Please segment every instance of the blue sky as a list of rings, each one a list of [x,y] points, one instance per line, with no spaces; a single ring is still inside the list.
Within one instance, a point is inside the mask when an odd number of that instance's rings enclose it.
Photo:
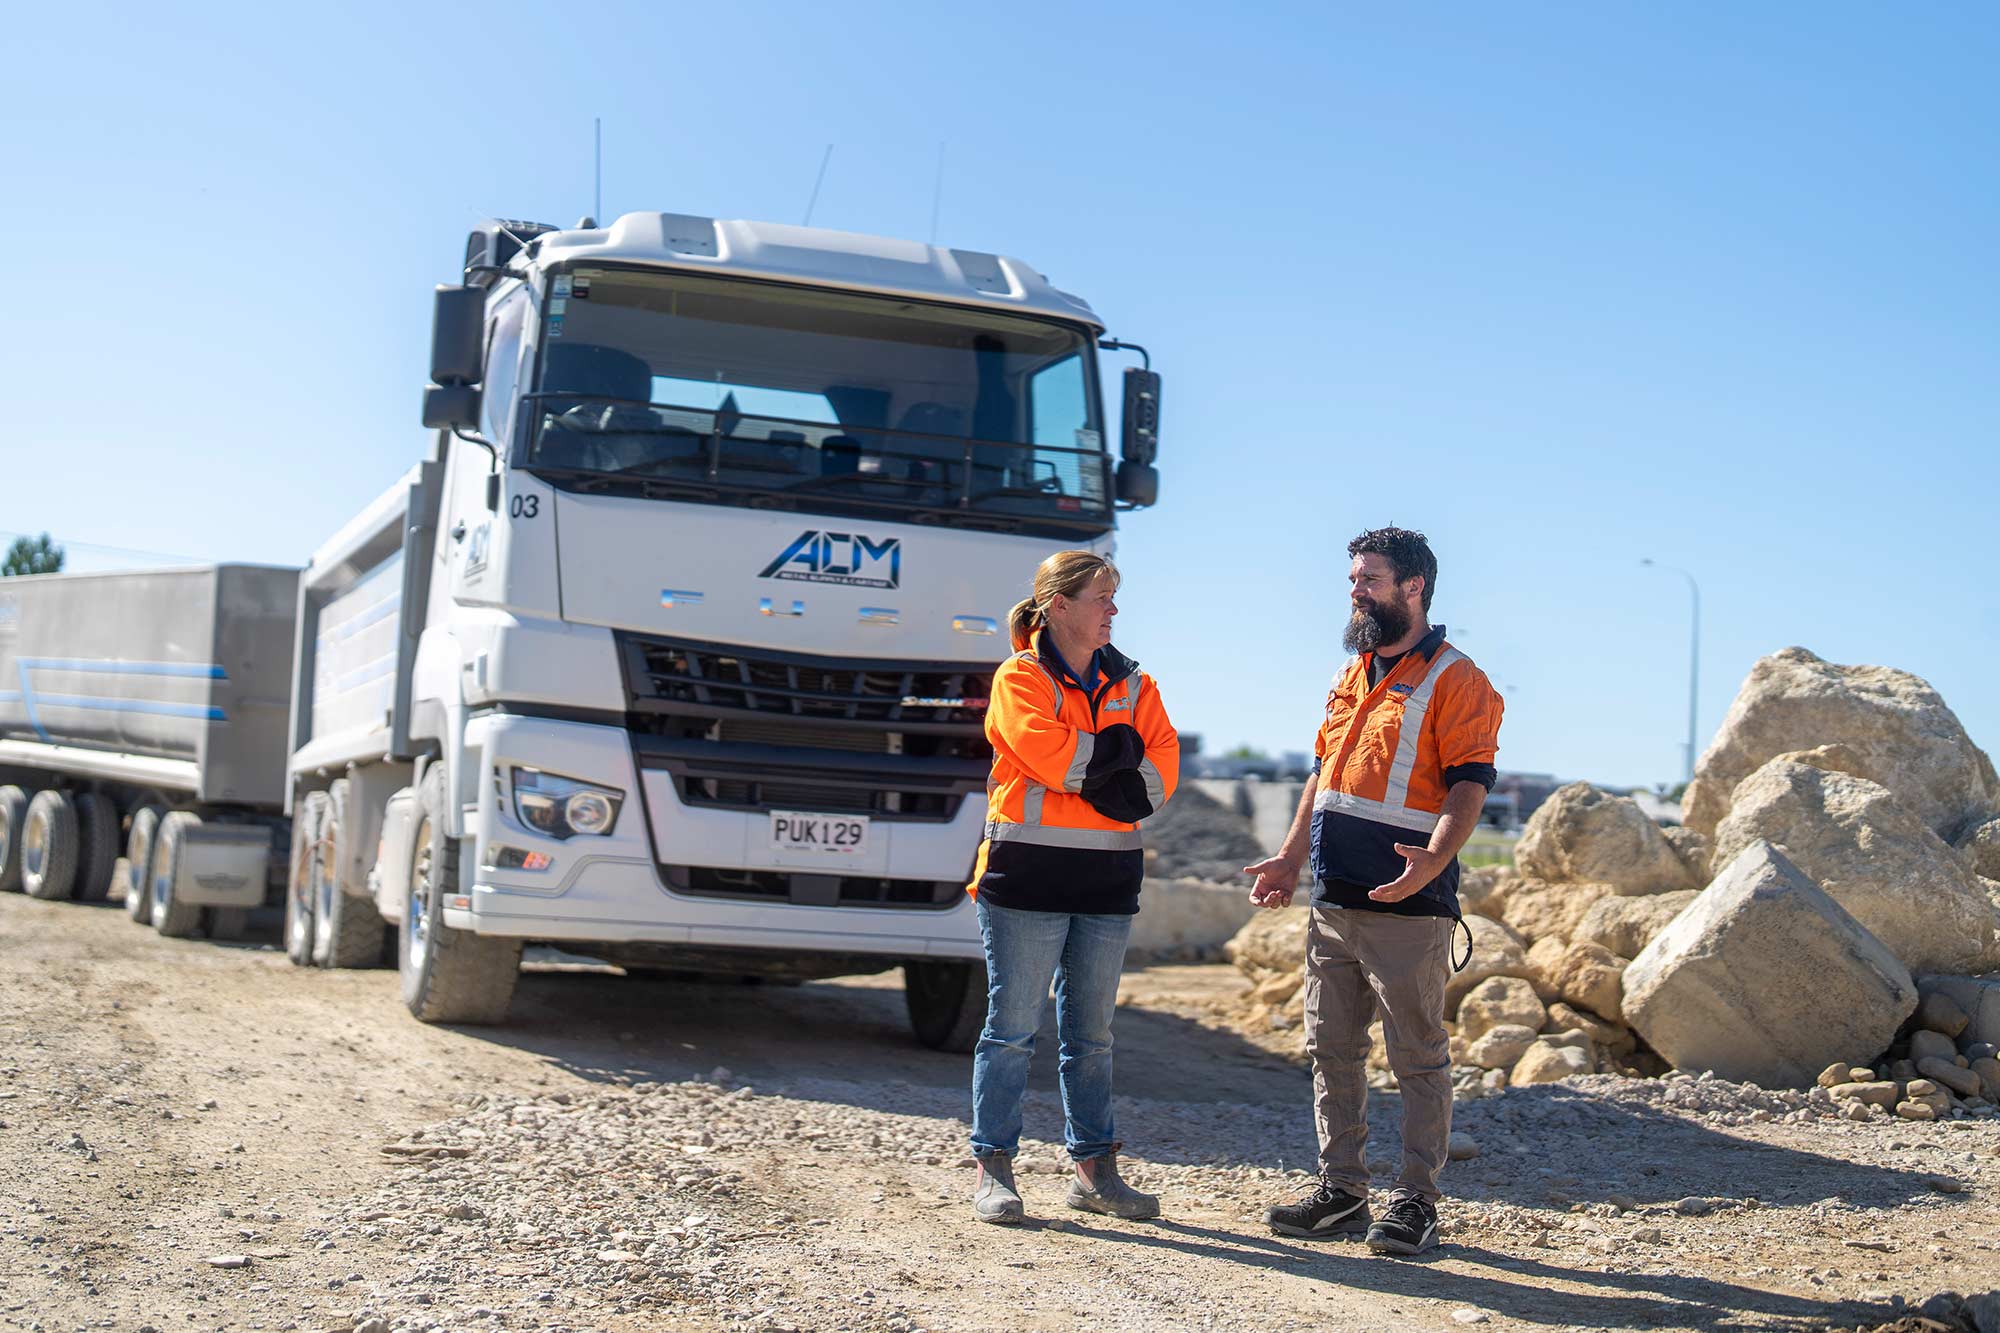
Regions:
[[[0,155],[21,270],[0,313],[12,394],[0,472],[0,528],[68,538],[79,569],[132,561],[80,543],[194,557],[295,563],[418,456],[431,285],[453,279],[468,226],[492,213],[570,224],[592,207],[591,119],[604,118],[604,205],[799,222],[827,143],[835,144],[815,224],[925,239],[940,141],[946,145],[939,241],[1018,255],[1089,300],[1165,374],[1161,505],[1126,520],[1120,643],[1156,674],[1179,723],[1210,741],[1303,749],[1338,658],[1346,539],[1388,521],[1428,531],[1443,563],[1436,612],[1507,694],[1501,766],[1628,784],[1677,778],[1688,688],[1686,585],[1637,562],[1648,554],[1694,572],[1704,590],[1702,742],[1757,656],[1790,644],[1925,675],[1988,748],[2000,744],[2000,603],[1993,552],[2000,429],[2000,191],[1990,147],[2000,126],[2000,13],[1974,6],[1889,10],[1852,4],[1467,7],[1178,7],[607,4],[561,8],[496,3],[475,7],[37,7],[10,20],[10,76],[0,93]]]

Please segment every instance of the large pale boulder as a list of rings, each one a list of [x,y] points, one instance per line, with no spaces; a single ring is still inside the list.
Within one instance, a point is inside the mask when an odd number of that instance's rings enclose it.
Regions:
[[[1251,904],[1242,886],[1187,878],[1169,879],[1146,878],[1142,890],[1144,909],[1134,918],[1127,945],[1130,956],[1157,960],[1213,958],[1260,910]]]
[[[1526,955],[1526,976],[1540,998],[1545,1002],[1557,999],[1561,993],[1556,979],[1557,972],[1568,949],[1568,940],[1561,936],[1547,936],[1533,942]]]
[[[1305,961],[1305,944],[1309,915],[1308,908],[1300,904],[1276,910],[1259,909],[1223,946],[1225,956],[1242,970],[1253,975],[1260,971],[1288,971],[1303,968]]]
[[[1557,966],[1555,980],[1563,1001],[1613,1022],[1622,1021],[1622,975],[1628,965],[1627,960],[1594,943],[1573,942]]]
[[[1547,1012],[1533,985],[1525,979],[1511,976],[1494,976],[1486,979],[1466,993],[1459,1005],[1456,1018],[1460,1036],[1467,1042],[1474,1041],[1491,1028],[1501,1025],[1519,1025],[1527,1028],[1531,1034],[1540,1030],[1547,1019]]]
[[[1683,801],[1683,823],[1704,835],[1711,835],[1731,809],[1736,785],[1777,755],[1830,743],[1846,746],[1853,771],[1889,789],[1930,829],[1949,840],[2000,811],[2000,780],[1990,759],[1974,745],[1942,697],[1920,677],[1886,667],[1833,665],[1795,646],[1759,660],[1752,669],[1700,764]],[[1718,848],[1715,866],[1730,859]]]
[[[1595,882],[1607,884],[1618,894],[1641,895],[1695,888],[1698,882],[1664,832],[1631,799],[1612,795],[1582,781],[1563,785],[1534,811],[1515,849],[1515,861],[1524,876],[1556,882]]]
[[[1455,1018],[1461,1001],[1468,992],[1488,978],[1498,976],[1528,977],[1525,943],[1504,924],[1482,916],[1468,915],[1463,919],[1472,936],[1471,959],[1465,969],[1450,976],[1445,988],[1445,1013],[1447,1018]]]
[[[1832,1061],[1883,1050],[1918,1003],[1918,990],[1904,966],[1850,914],[1771,844],[1760,841],[1742,849],[1707,888],[1622,973],[1624,1018],[1652,1048],[1684,1070],[1712,1069],[1720,1077],[1772,1087],[1807,1087]]]
[[[1573,941],[1594,943],[1621,957],[1632,958],[1698,895],[1693,889],[1640,897],[1615,896],[1598,899],[1586,912],[1573,933]]]
[[[1532,878],[1519,878],[1511,883],[1501,904],[1500,918],[1529,944],[1553,936],[1569,938],[1592,905],[1615,892],[1613,886],[1600,882],[1553,882]]]
[[[1958,855],[1884,787],[1865,779],[1779,757],[1738,783],[1734,807],[1715,831],[1715,856],[1724,864],[1761,839],[1777,845],[1818,886],[1833,897],[1906,966],[1915,971],[1978,972],[2000,964],[1995,910],[1978,878]]]

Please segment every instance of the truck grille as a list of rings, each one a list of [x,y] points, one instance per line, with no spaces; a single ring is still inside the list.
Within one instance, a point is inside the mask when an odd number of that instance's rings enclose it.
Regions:
[[[759,780],[755,778],[709,778],[676,774],[675,787],[683,802],[689,805],[754,810],[792,810],[836,814],[864,814],[878,817],[946,821],[955,817],[963,797],[961,793],[934,791],[876,790],[851,785]]]
[[[776,720],[870,725],[880,730],[981,736],[993,668],[988,664],[864,663],[621,635],[628,693],[633,711],[718,717],[751,715]]]

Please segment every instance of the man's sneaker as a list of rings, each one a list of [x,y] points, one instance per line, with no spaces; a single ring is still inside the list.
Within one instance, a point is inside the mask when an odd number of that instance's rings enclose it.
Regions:
[[[1265,1216],[1266,1223],[1278,1234],[1306,1238],[1353,1238],[1367,1230],[1370,1218],[1367,1200],[1321,1181],[1316,1181],[1294,1201],[1269,1207]]]
[[[1438,1222],[1435,1206],[1420,1195],[1399,1193],[1392,1196],[1382,1218],[1369,1227],[1365,1240],[1370,1248],[1379,1252],[1412,1256],[1432,1247],[1438,1239]]]
[[[980,1221],[1005,1225],[1019,1224],[1024,1218],[1023,1203],[1016,1189],[1010,1157],[1003,1153],[993,1153],[978,1159],[978,1175],[973,1198],[974,1214]]]
[[[1115,1151],[1075,1165],[1066,1201],[1069,1208],[1136,1220],[1157,1218],[1159,1214],[1159,1197],[1135,1190],[1121,1179]],[[1090,1172],[1086,1182],[1084,1172]]]

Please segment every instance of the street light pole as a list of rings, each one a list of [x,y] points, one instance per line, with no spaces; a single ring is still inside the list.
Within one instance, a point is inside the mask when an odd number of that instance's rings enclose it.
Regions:
[[[1664,564],[1648,557],[1641,560],[1642,565],[1661,569],[1681,575],[1687,581],[1691,596],[1690,659],[1688,718],[1686,748],[1686,779],[1692,781],[1696,757],[1699,681],[1700,593],[1696,578],[1687,570]]]

